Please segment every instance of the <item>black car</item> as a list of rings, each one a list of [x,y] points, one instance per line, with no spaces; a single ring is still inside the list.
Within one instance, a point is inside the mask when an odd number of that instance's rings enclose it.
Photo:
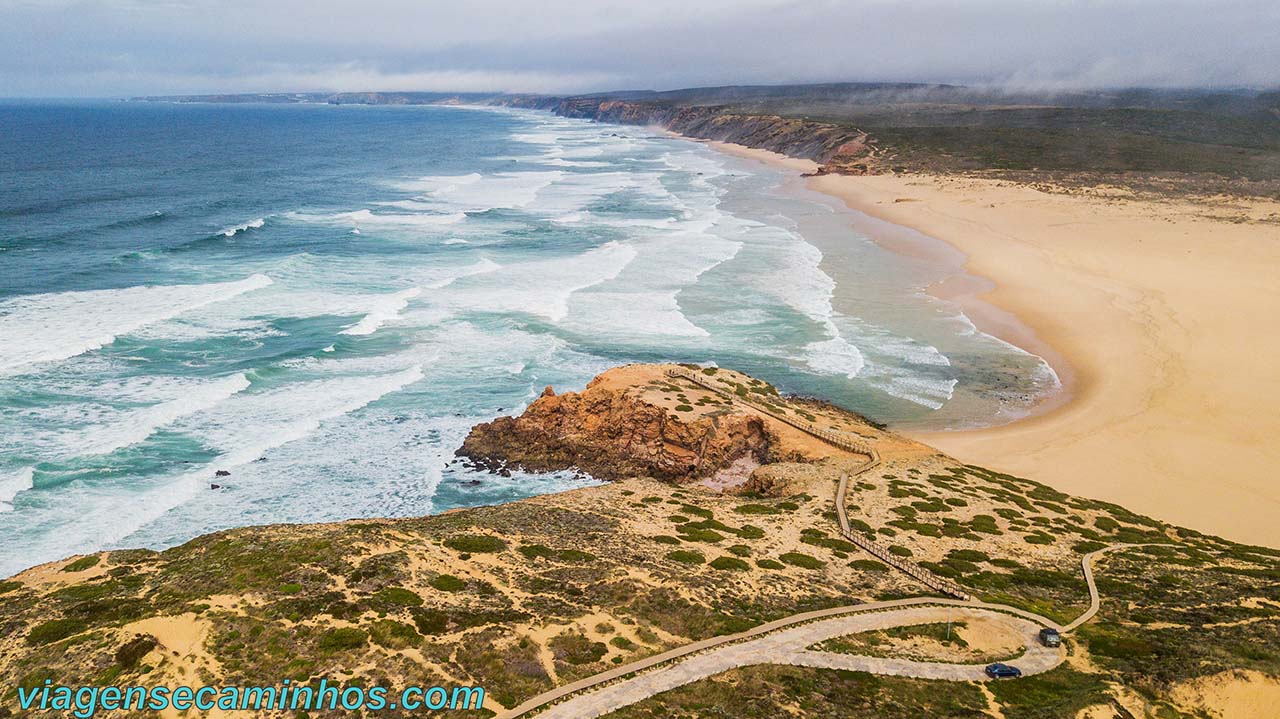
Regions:
[[[1039,633],[1039,640],[1044,647],[1057,647],[1061,645],[1061,634],[1057,629],[1049,628],[1042,628]]]
[[[1021,670],[1013,666],[1001,663],[994,663],[985,667],[985,672],[987,676],[993,679],[1006,678],[1016,678],[1022,675]]]

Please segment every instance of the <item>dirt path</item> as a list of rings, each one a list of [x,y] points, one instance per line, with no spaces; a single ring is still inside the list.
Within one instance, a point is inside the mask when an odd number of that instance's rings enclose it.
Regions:
[[[955,681],[985,681],[983,665],[927,662],[816,651],[807,648],[825,640],[848,634],[920,624],[979,619],[1001,623],[1017,632],[1027,650],[1015,661],[1026,675],[1048,671],[1064,661],[1062,650],[1043,647],[1035,639],[1042,624],[983,606],[951,600],[909,599],[863,605],[842,615],[810,621],[772,632],[765,628],[764,635],[709,648],[693,650],[692,655],[675,662],[655,657],[662,666],[626,679],[641,668],[631,665],[586,680],[609,683],[592,692],[573,696],[537,714],[542,719],[592,719],[660,693],[736,668],[762,664],[781,664],[867,672],[884,675]],[[515,717],[558,698],[542,696],[514,709],[507,717]],[[578,690],[567,686],[565,697]]]

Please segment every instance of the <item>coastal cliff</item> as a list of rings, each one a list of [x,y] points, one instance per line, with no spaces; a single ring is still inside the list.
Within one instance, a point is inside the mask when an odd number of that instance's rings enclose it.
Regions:
[[[509,467],[539,472],[576,468],[602,479],[614,480],[642,476],[678,483],[711,476],[739,462],[744,470],[772,462],[806,460],[804,453],[788,445],[761,415],[731,411],[707,394],[669,384],[658,368],[634,366],[611,370],[594,379],[582,392],[556,395],[550,387],[518,417],[501,417],[474,427],[457,453],[486,468],[501,472]],[[645,374],[650,383],[635,382],[637,374]]]
[[[554,98],[542,96],[503,96],[490,101],[498,105],[548,110],[565,117],[633,125],[657,126],[690,138],[728,142],[775,152],[792,157],[812,160],[820,165],[816,174],[877,174],[880,152],[867,133],[851,126],[776,115],[736,112],[723,105],[679,105],[655,102],[599,97]]]

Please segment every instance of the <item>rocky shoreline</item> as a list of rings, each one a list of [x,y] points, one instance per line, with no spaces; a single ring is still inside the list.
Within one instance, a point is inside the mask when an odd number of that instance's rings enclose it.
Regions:
[[[650,385],[622,386],[620,377],[636,370],[624,367],[598,376],[581,393],[556,394],[550,386],[519,417],[503,417],[475,426],[456,453],[478,467],[505,474],[514,469],[536,472],[578,469],[600,479],[615,480],[643,476],[675,483],[686,483],[714,475],[744,461],[755,465],[803,459],[803,455],[787,447],[775,430],[761,416],[723,411],[703,412],[714,404],[678,390],[665,407],[659,393],[671,391],[656,371]]]

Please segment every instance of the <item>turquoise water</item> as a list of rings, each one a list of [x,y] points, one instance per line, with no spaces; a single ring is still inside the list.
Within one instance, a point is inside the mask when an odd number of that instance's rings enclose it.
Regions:
[[[497,476],[472,472],[453,462],[453,453],[472,424],[522,409],[546,384],[573,390],[610,365],[632,361],[717,361],[764,377],[785,390],[821,395],[882,420],[930,427],[1014,417],[1054,384],[1041,360],[978,332],[957,309],[921,291],[948,269],[888,252],[854,232],[832,203],[781,189],[783,174],[640,128],[600,125],[533,112],[439,107],[228,106],[110,103],[0,104],[0,547],[0,576],[72,553],[117,546],[168,546],[212,530],[252,524],[414,515],[504,501],[589,483],[575,474]],[[808,237],[843,238],[839,288]]]

